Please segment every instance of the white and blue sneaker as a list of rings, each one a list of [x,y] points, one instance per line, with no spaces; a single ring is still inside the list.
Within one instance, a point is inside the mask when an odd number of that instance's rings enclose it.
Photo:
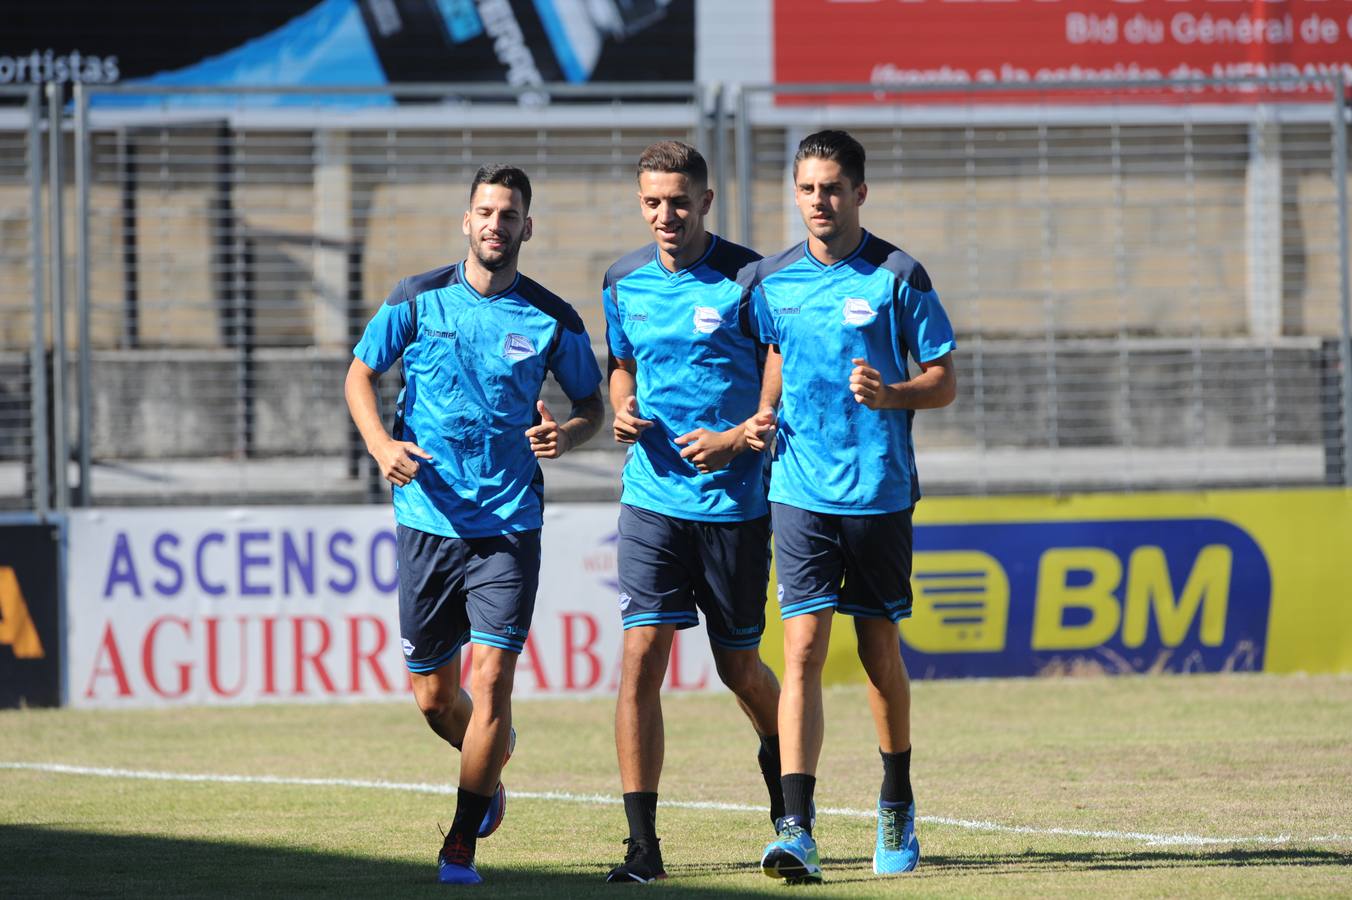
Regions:
[[[493,834],[501,824],[505,815],[507,797],[504,785],[500,781],[492,796],[489,807],[479,827],[477,834],[478,838],[485,838]],[[516,741],[516,733],[515,728],[511,726],[509,734],[509,744],[503,762],[504,768],[514,752]]]
[[[915,832],[915,803],[891,805],[879,801],[877,812],[877,835],[873,860],[873,870],[875,874],[885,875],[909,872],[916,868],[920,855],[920,847]]]
[[[782,819],[778,838],[766,846],[762,856],[761,865],[763,873],[768,877],[783,879],[789,884],[821,883],[822,873],[817,845],[811,834],[800,824],[798,819],[790,816]]]

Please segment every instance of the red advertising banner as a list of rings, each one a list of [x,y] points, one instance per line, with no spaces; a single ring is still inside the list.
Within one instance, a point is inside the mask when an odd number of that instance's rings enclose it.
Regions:
[[[964,92],[908,95],[908,102],[971,99],[988,102],[1043,100],[1076,101],[1076,91],[1047,92],[1042,89],[1100,80],[1130,81],[1172,78],[1260,78],[1329,75],[1341,71],[1345,81],[1352,81],[1352,0],[774,0],[775,81],[779,84],[815,82],[869,83],[879,88],[950,84],[964,86]],[[1115,90],[1125,98],[1151,102],[1248,102],[1258,99],[1313,101],[1329,95],[1321,85],[1287,84],[1259,90],[1251,86],[1177,87],[1165,93]],[[1030,91],[967,92],[981,84],[1029,85]],[[866,95],[830,97],[835,102],[863,101]],[[1100,101],[1102,95],[1081,94],[1079,100]]]

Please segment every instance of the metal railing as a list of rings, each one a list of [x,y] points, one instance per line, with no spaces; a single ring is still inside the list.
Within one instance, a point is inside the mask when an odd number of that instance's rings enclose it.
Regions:
[[[1345,483],[1352,472],[1352,345],[1349,341],[1346,110],[1341,93],[1316,80],[1318,103],[1146,106],[1101,84],[1044,87],[1011,108],[952,97],[956,89],[841,85],[722,88],[695,85],[549,86],[550,106],[522,106],[512,88],[426,84],[397,88],[402,104],[370,105],[392,89],[191,89],[77,86],[72,103],[50,90],[43,160],[42,107],[36,88],[6,92],[24,100],[25,119],[0,120],[0,214],[28,225],[27,247],[5,239],[0,286],[31,282],[31,297],[10,286],[0,300],[10,317],[0,359],[25,357],[21,404],[0,404],[0,447],[21,448],[0,459],[0,505],[44,511],[73,504],[356,500],[380,494],[341,401],[342,375],[361,326],[399,278],[463,256],[459,223],[471,174],[483,161],[515,161],[532,174],[536,236],[522,251],[522,269],[576,305],[601,348],[600,276],[612,260],[649,240],[634,203],[634,162],[650,141],[673,136],[699,145],[714,169],[714,229],[769,254],[803,237],[787,177],[795,143],[816,127],[848,127],[869,150],[865,226],[917,256],[930,272],[958,328],[961,395],[953,407],[916,418],[922,479],[931,493]],[[556,496],[615,497],[619,458],[600,437],[587,452],[550,469]],[[1098,92],[1092,105],[1063,102],[1085,89]]]

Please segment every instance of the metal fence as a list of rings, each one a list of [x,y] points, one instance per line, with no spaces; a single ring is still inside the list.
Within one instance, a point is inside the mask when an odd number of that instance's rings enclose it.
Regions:
[[[0,86],[0,103],[5,113],[13,113],[11,127],[0,128],[0,506],[28,507],[45,514],[50,494],[47,479],[49,400],[44,310],[46,285],[44,261],[43,168],[41,91],[37,86],[27,88]]]
[[[51,93],[45,179],[36,95],[26,93],[27,128],[0,129],[0,178],[6,239],[0,263],[1,363],[19,366],[0,399],[0,504],[41,508],[44,503],[297,502],[375,497],[381,492],[348,422],[340,384],[358,330],[399,278],[464,255],[459,224],[472,171],[485,160],[517,161],[533,176],[536,235],[523,251],[521,267],[577,306],[600,348],[599,277],[617,256],[649,240],[634,204],[633,166],[644,145],[667,136],[696,142],[715,168],[715,229],[770,254],[803,236],[786,175],[798,139],[819,127],[848,127],[869,150],[866,226],[916,255],[930,272],[959,329],[960,400],[916,419],[922,479],[932,493],[1347,483],[1349,379],[1346,113],[1340,94],[1312,81],[1325,99],[1307,104],[1151,105],[1102,93],[1110,84],[1049,89],[1013,107],[927,99],[923,87],[876,97],[872,86],[744,87],[732,101],[697,85],[558,87],[549,106],[522,106],[502,87],[410,87],[399,106],[373,91],[188,91],[122,88],[77,89],[72,106]],[[603,438],[552,467],[546,480],[556,496],[616,497],[621,456]],[[47,422],[44,376],[50,346],[54,418]],[[43,182],[48,186],[52,247],[43,248]],[[9,223],[20,218],[29,237],[15,244]],[[1082,89],[1110,98],[1067,104]],[[30,312],[47,307],[50,327]]]

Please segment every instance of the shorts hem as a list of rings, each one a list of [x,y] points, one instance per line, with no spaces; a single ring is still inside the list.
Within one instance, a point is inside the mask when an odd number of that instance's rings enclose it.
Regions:
[[[782,620],[823,610],[829,608],[834,609],[838,604],[838,595],[834,594],[807,600],[781,605],[780,611]]]
[[[710,643],[724,649],[735,650],[758,649],[764,633],[742,639],[726,639],[710,633],[709,637]]]
[[[520,654],[524,648],[525,639],[508,638],[490,633],[471,630],[469,639],[471,643],[500,649]]]
[[[426,674],[442,667],[461,651],[470,638],[470,634],[466,634],[458,641],[453,649],[439,656],[427,661],[406,660],[406,667],[411,673],[420,674]]]
[[[910,617],[912,613],[912,606],[908,604],[904,606],[891,608],[865,607],[846,605],[838,605],[837,612],[856,618],[887,619],[895,623]]]
[[[699,621],[697,615],[689,613],[671,613],[656,612],[652,613],[639,613],[629,616],[622,616],[622,627],[624,631],[634,627],[670,624],[675,625],[678,630],[697,626]]]

